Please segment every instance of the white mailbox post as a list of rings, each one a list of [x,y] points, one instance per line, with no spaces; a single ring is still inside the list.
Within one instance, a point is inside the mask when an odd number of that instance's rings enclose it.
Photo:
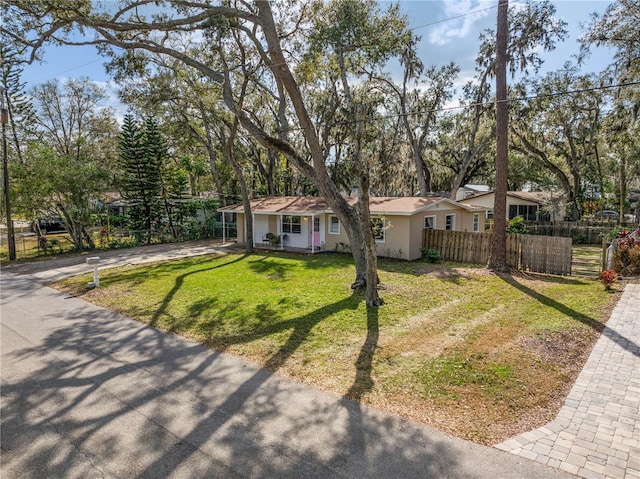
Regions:
[[[91,288],[99,286],[99,282],[98,265],[100,261],[100,257],[94,256],[96,257],[87,257],[86,259],[86,263],[93,266],[93,282],[89,282],[87,286]]]

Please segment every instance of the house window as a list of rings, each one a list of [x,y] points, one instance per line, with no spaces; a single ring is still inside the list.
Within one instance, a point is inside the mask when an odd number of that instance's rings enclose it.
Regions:
[[[425,216],[424,221],[424,229],[435,229],[436,227],[436,216]]]
[[[301,234],[301,216],[296,216],[286,215],[282,217],[282,233]]]
[[[508,219],[512,219],[520,215],[523,219],[530,221],[534,221],[537,219],[538,205],[509,205]]]
[[[451,215],[446,215],[445,220],[445,230],[455,230],[455,215],[453,214],[449,214]]]
[[[329,233],[332,234],[340,234],[340,222],[338,217],[334,216],[330,216],[330,220]]]
[[[527,208],[527,212],[525,218],[526,220],[531,221],[536,221],[538,216],[538,211],[539,207],[536,205],[529,205]]]
[[[473,232],[478,232],[479,230],[479,215],[478,213],[474,213],[473,218]]]
[[[486,210],[486,219],[490,220],[493,219],[494,215],[494,211],[493,209],[490,209]]]
[[[384,218],[378,217],[372,217],[371,222],[373,233],[376,243],[385,243],[385,222]]]
[[[318,217],[314,217],[313,220],[313,231],[315,232],[319,232],[320,230],[320,218]]]

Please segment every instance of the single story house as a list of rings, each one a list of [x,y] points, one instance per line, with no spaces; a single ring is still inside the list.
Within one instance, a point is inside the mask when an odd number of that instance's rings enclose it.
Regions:
[[[435,229],[482,232],[485,228],[485,208],[459,203],[443,197],[370,197],[370,210],[374,224],[378,255],[381,256],[414,260],[421,257],[423,229]],[[339,219],[322,197],[267,197],[251,201],[253,220],[253,244],[267,243],[271,235],[282,239],[278,247],[304,249],[313,252],[320,250],[334,250],[347,245],[349,240]],[[237,217],[237,242],[245,243],[250,240],[246,235],[245,215],[242,204],[217,209],[223,213],[235,213]],[[348,201],[354,205],[357,197],[349,197]]]
[[[520,216],[529,221],[562,221],[565,215],[565,211],[562,194],[550,192],[525,192],[521,191],[515,192],[511,191],[507,193],[507,220]],[[460,203],[464,204],[484,207],[486,210],[487,219],[492,219],[495,199],[495,192],[488,192],[460,200]]]

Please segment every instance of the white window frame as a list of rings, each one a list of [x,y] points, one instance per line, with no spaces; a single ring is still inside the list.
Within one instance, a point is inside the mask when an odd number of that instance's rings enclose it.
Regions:
[[[370,218],[372,222],[376,221],[380,221],[382,224],[381,231],[382,235],[380,238],[376,237],[375,236],[375,230],[374,232],[374,236],[375,242],[380,244],[385,243],[386,237],[386,220],[384,217],[378,216],[374,216]]]
[[[329,234],[339,235],[341,229],[340,220],[337,216],[333,215],[329,215]],[[334,226],[338,226],[336,230],[334,230]],[[335,218],[336,222],[334,224],[333,220]]]
[[[455,226],[456,215],[454,214],[449,214],[445,215],[445,230],[454,231],[455,231]],[[450,217],[451,219],[450,224],[450,228],[447,227],[447,224]]]
[[[424,229],[431,229],[435,230],[436,228],[437,220],[437,216],[433,215],[429,215],[431,216],[425,216],[424,219]],[[426,223],[427,219],[431,219],[431,228],[427,228]]]
[[[479,213],[474,213],[473,216],[473,232],[479,232]]]
[[[493,208],[486,210],[486,219],[490,220],[493,219],[494,213],[494,212]]]
[[[288,234],[302,234],[302,220],[301,216],[295,215],[283,215],[281,218],[281,222],[282,232]],[[298,231],[294,231],[294,226],[297,226]],[[297,218],[297,222],[293,222],[295,218]]]

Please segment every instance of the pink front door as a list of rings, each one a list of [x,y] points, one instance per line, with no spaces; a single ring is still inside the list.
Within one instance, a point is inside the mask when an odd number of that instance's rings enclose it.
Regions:
[[[313,217],[313,227],[311,232],[310,230],[310,236],[309,243],[310,247],[319,248],[321,240],[320,233],[320,217]]]

